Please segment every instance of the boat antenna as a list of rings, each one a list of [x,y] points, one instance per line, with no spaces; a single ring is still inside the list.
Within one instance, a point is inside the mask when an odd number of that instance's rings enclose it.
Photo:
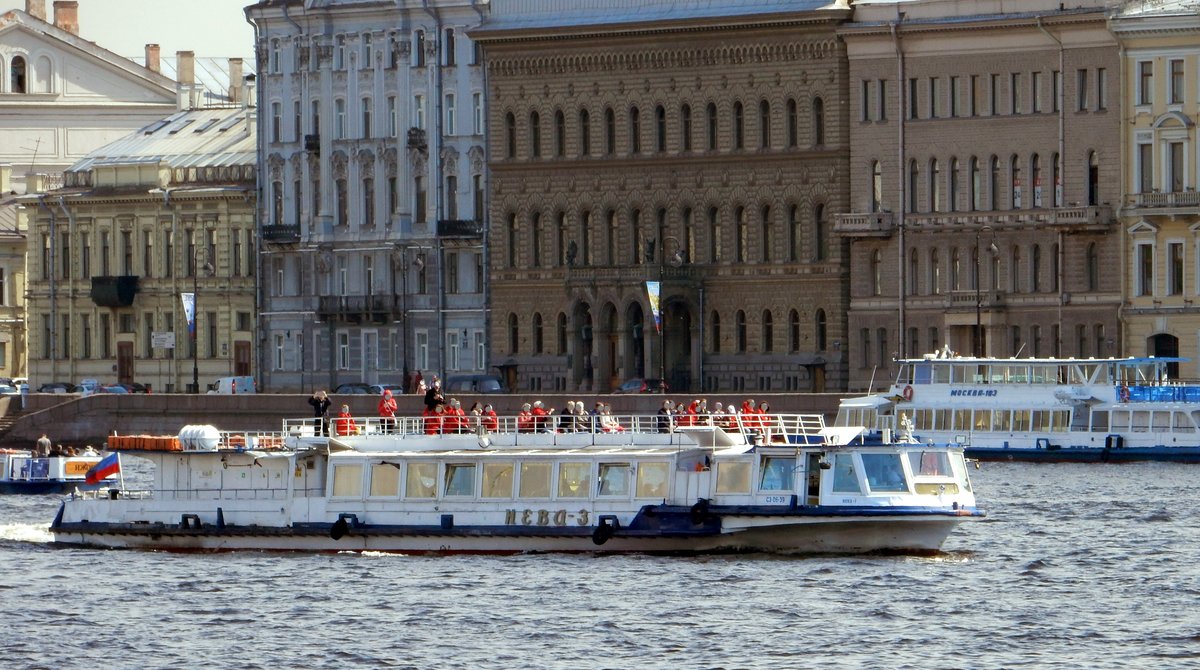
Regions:
[[[868,389],[870,390],[874,390],[874,379],[876,370],[878,366],[873,366],[869,384]]]
[[[1025,347],[1025,343],[1023,342],[1018,350],[1015,355],[1014,358],[1019,358],[1021,353]]]

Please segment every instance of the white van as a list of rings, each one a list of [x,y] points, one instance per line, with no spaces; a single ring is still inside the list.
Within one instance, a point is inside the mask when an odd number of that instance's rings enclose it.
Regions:
[[[256,393],[256,386],[253,376],[235,376],[233,377],[225,377],[217,379],[214,383],[209,386],[208,394],[252,394]]]

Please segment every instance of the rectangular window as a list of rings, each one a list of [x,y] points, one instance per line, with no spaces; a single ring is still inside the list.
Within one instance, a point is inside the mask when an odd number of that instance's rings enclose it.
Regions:
[[[989,115],[996,116],[1000,114],[999,107],[999,74],[991,74],[989,77]]]
[[[1062,73],[1058,70],[1052,71],[1052,98],[1051,103],[1053,112],[1060,112],[1060,102],[1062,94]]]
[[[372,117],[372,99],[368,97],[363,97],[360,102],[361,108],[361,138],[370,138],[373,136]]]
[[[370,466],[370,476],[368,496],[379,497],[396,498],[399,494],[399,469],[391,463],[375,463]]]
[[[1138,181],[1139,193],[1150,193],[1154,191],[1153,151],[1153,145],[1149,143],[1137,144],[1137,159]]]
[[[278,143],[281,141],[282,133],[282,107],[280,102],[271,102],[271,126],[270,130],[271,142]]]
[[[445,95],[444,107],[445,113],[445,134],[452,135],[456,134],[456,95],[449,93]]]
[[[878,104],[877,119],[881,121],[887,121],[887,80],[882,79],[878,81],[878,91],[877,100]]]
[[[335,43],[333,57],[333,69],[338,70],[344,69],[345,65],[345,35],[338,35],[335,39]]]
[[[300,100],[293,100],[293,113],[292,128],[293,132],[291,137],[292,141],[300,141],[302,133],[302,104]]]
[[[337,364],[339,370],[346,370],[350,369],[350,348],[349,333],[343,332],[337,333]]]
[[[978,75],[971,75],[969,83],[968,96],[966,114],[971,117],[978,116],[977,99],[979,80]]]
[[[388,137],[397,137],[399,129],[398,124],[397,97],[393,95],[386,97],[387,111]]]
[[[510,463],[484,463],[482,468],[483,476],[481,497],[507,499],[513,497],[513,493],[515,480],[514,475],[514,465]]]
[[[949,102],[949,116],[952,118],[958,117],[960,112],[959,108],[960,92],[960,78],[957,76],[950,77]]]
[[[552,464],[548,462],[523,462],[520,467],[519,498],[549,498],[551,489],[551,476]]]
[[[1136,291],[1137,296],[1149,296],[1153,294],[1153,261],[1154,253],[1153,243],[1143,242],[1136,245],[1135,263]]]
[[[475,92],[472,96],[473,133],[476,135],[482,135],[484,122],[483,117],[483,97],[481,92]]]
[[[1010,95],[1010,114],[1016,115],[1021,113],[1020,102],[1020,73],[1010,73],[1010,87],[1009,91]]]
[[[1077,111],[1086,111],[1088,108],[1088,70],[1080,68],[1077,72],[1077,105],[1076,107]]]
[[[587,462],[571,463],[559,463],[559,471],[556,498],[586,498],[590,497],[591,471],[591,464]]]
[[[106,313],[99,314],[100,320],[100,358],[111,358],[111,324],[110,315]]]
[[[860,116],[860,121],[866,122],[870,120],[870,86],[871,82],[868,80],[862,80],[861,85]]]
[[[424,129],[425,127],[425,103],[423,95],[415,95],[413,99],[413,119],[414,127]]]
[[[1040,113],[1044,111],[1043,104],[1043,94],[1041,88],[1041,73],[1036,71],[1031,73],[1031,101],[1033,113]]]
[[[1153,101],[1153,61],[1143,61],[1138,63],[1137,97],[1136,104],[1143,105],[1150,105]]]
[[[671,474],[669,464],[665,462],[642,462],[637,465],[635,492],[635,497],[642,498],[664,498],[667,493],[668,478]],[[726,462],[726,465],[746,465],[746,483],[745,492],[749,491],[749,463],[734,464]],[[717,491],[721,490],[719,483]]]
[[[1097,110],[1104,111],[1107,107],[1107,102],[1106,68],[1098,68],[1096,75],[1097,103]]]
[[[908,98],[907,102],[908,108],[908,119],[918,119],[918,80],[915,78],[910,78],[908,82]]]
[[[444,31],[443,48],[443,57],[445,66],[456,66],[456,47],[455,30],[452,28],[446,28]]]
[[[1167,167],[1169,171],[1164,186],[1164,191],[1168,185],[1170,193],[1182,193],[1184,190],[1184,142],[1171,142],[1167,144],[1168,156],[1168,160]]]
[[[363,33],[360,39],[360,61],[359,65],[360,69],[371,68],[372,36],[370,33]]]
[[[334,139],[345,139],[346,135],[346,120],[345,99],[337,99],[335,102],[335,120]]]
[[[937,87],[938,78],[932,76],[928,81],[929,105],[929,118],[938,118],[938,113],[939,109],[938,102],[938,85]]]
[[[414,463],[410,462],[407,467],[405,498],[433,498],[436,492],[437,474],[437,463]]]
[[[1168,262],[1167,291],[1168,295],[1182,295],[1184,286],[1184,246],[1182,242],[1169,242],[1167,246],[1168,252]]]
[[[476,467],[475,463],[457,464],[446,463],[444,477],[444,496],[475,496],[475,479]]]
[[[1184,61],[1181,59],[1173,59],[1169,61],[1169,100],[1171,104],[1181,104],[1184,100]]]

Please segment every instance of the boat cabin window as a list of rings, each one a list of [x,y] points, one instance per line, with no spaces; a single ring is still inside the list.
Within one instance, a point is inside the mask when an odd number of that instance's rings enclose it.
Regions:
[[[1150,416],[1151,412],[1147,411],[1134,411],[1129,413],[1131,418],[1130,427],[1130,432],[1148,432],[1150,424]]]
[[[627,497],[629,493],[630,476],[631,468],[629,463],[600,463],[599,468],[598,483],[599,487],[598,496],[618,496]]]
[[[334,466],[332,497],[362,497],[362,485],[363,469],[361,464],[339,464]]]
[[[527,462],[521,464],[519,490],[519,498],[549,498],[552,464],[548,462]]]
[[[514,465],[510,463],[484,463],[483,468],[482,497],[487,498],[511,498],[513,494],[514,474]]]
[[[636,490],[636,497],[647,498],[661,498],[666,497],[669,468],[669,464],[665,462],[640,462],[637,467]]]
[[[473,462],[469,464],[446,464],[445,468],[444,491],[444,496],[473,496],[475,492],[475,478],[476,466]]]
[[[832,490],[836,493],[861,493],[861,488],[859,484],[852,454],[835,454],[833,469],[833,479]]]
[[[372,497],[397,497],[399,493],[399,479],[400,471],[399,466],[391,463],[376,463],[371,465],[368,495]]]
[[[1030,430],[1031,410],[1014,410],[1012,418],[1012,430],[1017,432]]]
[[[1187,433],[1195,432],[1195,425],[1193,421],[1192,415],[1186,412],[1173,412],[1173,418],[1174,424],[1173,428],[1174,432]]]
[[[1092,421],[1091,430],[1094,432],[1107,432],[1109,428],[1109,412],[1105,410],[1097,410],[1092,412]]]
[[[590,493],[590,463],[560,463],[557,496],[561,498],[588,498]]]
[[[790,491],[794,489],[794,474],[796,467],[796,459],[792,457],[763,456],[760,465],[760,478],[759,489],[773,491]]]
[[[908,453],[910,468],[915,476],[952,476],[952,470],[948,452],[919,452],[913,451]]]
[[[717,463],[717,484],[716,489],[718,494],[750,493],[751,480],[751,462],[725,461]]]
[[[908,490],[902,465],[900,454],[861,454],[864,472],[870,491],[875,492],[902,492]]]
[[[992,410],[992,431],[1006,432],[1011,430],[1011,412],[1008,410]]]
[[[406,498],[434,498],[437,479],[437,464],[430,462],[421,462],[419,463],[409,463],[407,467],[406,488]]]
[[[952,430],[961,431],[968,431],[972,429],[971,418],[971,409],[960,409],[953,412],[953,419]]]
[[[980,410],[978,409],[974,411],[973,426],[975,431],[990,431],[992,423],[992,410]]]

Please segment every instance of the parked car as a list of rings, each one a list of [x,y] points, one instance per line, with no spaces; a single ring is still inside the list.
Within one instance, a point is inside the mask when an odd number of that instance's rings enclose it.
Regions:
[[[363,382],[354,382],[350,383],[344,383],[339,385],[333,389],[332,393],[336,395],[357,394],[375,394],[371,386]]]
[[[120,384],[101,384],[92,392],[97,393],[124,394],[130,393],[130,391]]]
[[[370,386],[371,392],[376,395],[381,395],[386,390],[390,390],[393,395],[399,395],[406,392],[402,384],[375,384]]]
[[[117,385],[124,387],[129,393],[148,393],[149,391],[145,385],[135,382],[130,382],[128,383],[118,383]]]
[[[9,384],[0,384],[0,395],[18,395],[20,392],[19,387]]]
[[[256,393],[256,384],[253,376],[235,376],[218,378],[214,383],[209,386],[208,394],[252,394]]]
[[[659,393],[666,393],[670,390],[665,380],[656,378],[634,378],[626,381],[613,391],[613,393],[620,394]]]
[[[97,390],[101,384],[97,379],[82,379],[74,390],[79,393],[86,395],[97,392]]]
[[[506,393],[502,380],[497,375],[475,374],[473,375],[458,375],[448,377],[443,386],[443,393],[475,393],[479,394]]]
[[[37,392],[42,393],[71,393],[75,392],[75,387],[73,384],[66,382],[48,382],[38,387]]]

